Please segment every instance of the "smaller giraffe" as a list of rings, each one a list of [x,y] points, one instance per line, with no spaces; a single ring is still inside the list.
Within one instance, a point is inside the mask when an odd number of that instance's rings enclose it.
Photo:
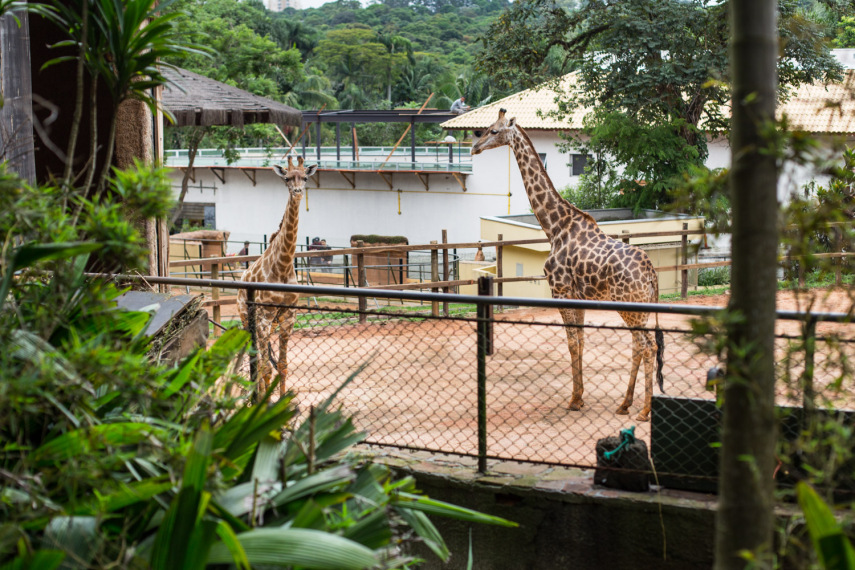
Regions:
[[[293,165],[289,155],[287,169],[275,164],[273,170],[284,181],[289,194],[287,206],[278,230],[271,236],[268,248],[242,275],[241,281],[248,282],[281,283],[296,284],[295,259],[300,204],[307,180],[316,172],[317,165],[303,166],[303,157],[298,157],[297,167]],[[287,346],[296,318],[296,305],[299,294],[257,290],[255,298],[257,304],[256,323],[260,377],[260,393],[267,393],[272,377],[272,335],[278,331],[279,349],[276,363],[280,394],[284,393],[287,370]],[[240,289],[237,300],[238,309],[244,329],[248,329],[247,293]]]

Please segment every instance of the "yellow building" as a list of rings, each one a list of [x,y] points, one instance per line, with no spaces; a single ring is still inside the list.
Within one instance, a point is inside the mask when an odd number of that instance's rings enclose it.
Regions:
[[[666,235],[642,237],[631,237],[638,234],[659,234],[680,231],[686,223],[689,230],[703,232],[705,218],[680,214],[670,214],[649,210],[645,210],[635,217],[629,209],[588,210],[597,221],[600,227],[605,233],[613,237],[628,236],[629,242],[645,250],[656,268],[673,267],[682,263],[682,235]],[[547,239],[534,214],[481,217],[481,239],[486,242],[497,241],[500,234],[503,241]],[[502,246],[502,277],[535,277],[543,275],[543,267],[550,249],[549,242]],[[545,279],[504,283],[503,295],[508,297],[549,298],[551,293]],[[496,261],[490,262],[461,262],[461,279],[476,278],[481,275],[498,275]],[[659,271],[659,286],[660,294],[679,292],[681,288],[681,272],[674,269]],[[703,241],[703,235],[688,235],[687,252],[687,263],[697,263],[697,252]],[[697,287],[697,270],[689,270],[689,288]],[[461,287],[461,294],[477,294],[475,286]]]

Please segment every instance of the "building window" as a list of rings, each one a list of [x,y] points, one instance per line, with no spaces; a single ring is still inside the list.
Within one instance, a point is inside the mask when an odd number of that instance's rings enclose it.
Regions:
[[[571,154],[572,158],[571,173],[574,176],[578,176],[584,173],[586,165],[591,158],[591,156],[587,154]]]
[[[538,154],[543,164],[545,170],[547,166],[547,157],[546,153],[538,153]]]
[[[193,203],[183,202],[180,211],[176,224],[177,228],[189,227],[193,228],[216,229],[216,208],[215,204],[209,203]]]
[[[520,277],[524,276],[523,267],[523,263],[516,263],[516,277]]]

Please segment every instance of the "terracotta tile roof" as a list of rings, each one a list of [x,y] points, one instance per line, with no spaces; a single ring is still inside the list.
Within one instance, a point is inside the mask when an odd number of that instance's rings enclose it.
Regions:
[[[791,98],[778,109],[779,114],[786,113],[793,128],[815,133],[836,134],[855,134],[855,70],[845,70],[843,82],[825,85],[815,84],[801,86]]]
[[[779,113],[786,113],[793,127],[815,133],[838,134],[855,134],[855,70],[846,70],[843,82],[828,85],[816,84],[801,86],[784,105],[779,108]],[[546,87],[526,90],[471,111],[441,124],[445,129],[484,129],[496,121],[500,107],[507,109],[509,117],[516,117],[519,124],[526,130],[572,130],[581,128],[586,109],[576,110],[573,115],[561,120],[549,116],[539,117],[538,110],[547,113],[556,108],[555,100],[556,94],[555,90]],[[569,74],[562,79],[561,87],[568,90],[575,81],[575,74]]]
[[[497,120],[500,107],[508,110],[508,117],[516,117],[519,125],[527,130],[559,130],[578,129],[582,127],[582,121],[586,113],[585,109],[577,110],[569,117],[560,120],[547,116],[542,117],[538,116],[538,110],[549,111],[557,108],[555,103],[556,91],[547,87],[525,90],[484,106],[476,108],[462,115],[441,124],[444,129],[482,129],[487,127]],[[575,82],[575,74],[568,74],[561,80],[561,89],[568,90]]]

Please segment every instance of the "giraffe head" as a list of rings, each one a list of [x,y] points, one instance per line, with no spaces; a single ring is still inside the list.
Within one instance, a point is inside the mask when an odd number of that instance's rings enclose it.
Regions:
[[[304,161],[303,157],[298,157],[297,167],[292,164],[292,157],[289,155],[288,160],[287,169],[282,167],[282,165],[274,165],[273,169],[276,174],[283,179],[289,192],[292,197],[301,197],[307,181],[317,170],[317,165],[311,165],[307,167],[303,166]]]
[[[506,109],[500,109],[498,119],[494,124],[489,127],[473,146],[471,150],[471,155],[476,155],[486,150],[510,144],[516,132],[515,126],[516,122],[515,118],[505,119]]]

